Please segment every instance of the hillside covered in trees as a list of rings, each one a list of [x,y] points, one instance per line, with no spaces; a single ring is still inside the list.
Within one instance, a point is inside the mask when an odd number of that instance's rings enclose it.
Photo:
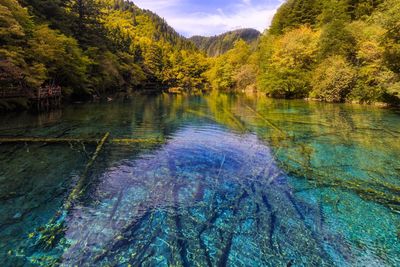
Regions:
[[[264,91],[269,97],[282,98],[311,98],[331,102],[348,102],[371,103],[375,102],[400,103],[400,2],[396,0],[373,0],[369,1],[351,0],[288,0],[280,8],[274,18],[270,29],[262,36],[257,48],[253,49],[244,42],[238,42],[232,50],[214,60],[208,75],[214,87],[222,90],[243,89]]]
[[[120,91],[145,90],[157,90],[167,87],[178,86],[191,90],[201,90],[206,83],[202,74],[206,68],[206,59],[191,42],[181,36],[162,19],[152,12],[140,9],[132,3],[124,0],[69,0],[65,1],[53,0],[0,0],[0,88],[4,90],[14,90],[18,89],[33,90],[47,84],[54,84],[62,86],[65,96],[80,99],[88,98],[92,95],[102,95],[113,94]]]
[[[202,51],[206,52],[208,56],[215,57],[223,54],[234,47],[235,42],[242,40],[249,44],[253,43],[260,37],[261,33],[254,29],[241,29],[232,31],[219,35],[210,37],[198,36],[194,36],[189,39]]]
[[[240,30],[209,38],[196,36],[189,39],[182,37],[161,18],[150,11],[141,9],[127,0],[0,0],[0,90],[5,91],[19,90],[32,91],[48,85],[62,86],[64,98],[81,100],[96,96],[107,96],[121,92],[144,91],[159,91],[169,88],[177,88],[181,91],[199,92],[210,89],[225,91],[261,91],[274,98],[311,98],[329,102],[400,103],[400,2],[396,0],[288,0],[279,9],[273,19],[270,29],[260,36],[258,31],[250,29]]]

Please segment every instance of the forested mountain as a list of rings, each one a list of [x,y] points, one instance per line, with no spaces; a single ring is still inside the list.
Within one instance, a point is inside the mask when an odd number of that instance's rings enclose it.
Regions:
[[[181,36],[160,17],[148,10],[142,10],[127,0],[18,0],[0,0],[0,91],[33,90],[48,85],[61,85],[65,96],[80,99],[88,98],[93,95],[104,96],[122,91],[127,92],[134,90],[160,90],[164,88],[177,87],[187,91],[199,91],[209,87],[218,90],[256,90],[265,92],[269,97],[284,98],[311,98],[333,102],[381,102],[400,103],[400,0],[288,0],[282,5],[273,19],[270,29],[261,36],[257,30],[244,29],[208,38],[196,36],[189,40]],[[206,58],[205,53],[217,57]]]
[[[241,29],[232,31],[219,35],[211,37],[194,36],[189,39],[201,50],[207,53],[208,56],[218,56],[225,53],[234,47],[235,42],[239,40],[243,40],[249,44],[254,42],[260,37],[260,32],[254,29]]]
[[[222,90],[242,89],[247,88],[266,92],[268,96],[279,98],[302,98],[307,97],[332,102],[353,102],[370,103],[375,102],[400,103],[400,1],[396,0],[288,0],[282,5],[273,19],[271,27],[262,37],[256,50],[242,43],[225,55],[215,59],[208,74],[213,86]],[[242,55],[238,61],[238,55]]]
[[[206,69],[206,59],[191,42],[177,33],[162,19],[152,12],[140,9],[132,3],[124,0],[20,0],[0,0],[0,88],[10,90],[23,89],[32,90],[47,84],[61,85],[66,95],[81,99],[94,94],[103,95],[114,93],[118,91],[129,91],[139,89],[159,89],[164,87],[179,86],[188,89],[202,89],[205,83],[203,73]]]

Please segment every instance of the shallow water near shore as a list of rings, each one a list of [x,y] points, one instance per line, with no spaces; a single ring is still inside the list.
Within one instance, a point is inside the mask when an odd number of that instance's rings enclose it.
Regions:
[[[66,142],[4,142],[0,144],[0,261],[3,266],[336,266],[400,266],[400,111],[361,106],[274,100],[254,96],[232,95],[183,96],[162,94],[157,96],[137,96],[131,101],[67,106],[62,110],[40,115],[17,114],[0,117],[0,139],[64,139]],[[103,144],[99,143],[106,133],[111,134]]]

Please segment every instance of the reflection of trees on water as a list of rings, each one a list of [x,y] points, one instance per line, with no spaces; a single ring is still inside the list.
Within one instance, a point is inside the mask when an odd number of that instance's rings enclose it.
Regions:
[[[362,107],[341,105],[330,105],[319,103],[309,103],[294,101],[279,101],[262,98],[256,100],[248,99],[240,99],[235,107],[231,109],[249,129],[256,132],[259,137],[266,141],[277,153],[278,158],[289,170],[299,166],[299,173],[306,173],[313,169],[323,173],[332,178],[347,180],[371,180],[368,178],[374,171],[377,175],[374,180],[381,180],[386,177],[382,182],[389,188],[396,188],[392,183],[399,185],[395,178],[394,171],[399,154],[395,148],[399,147],[396,132],[396,124],[380,123],[386,111],[378,110],[371,112]],[[364,170],[368,171],[364,175],[359,172]],[[387,168],[389,162],[392,168]],[[378,144],[385,142],[384,146]],[[354,171],[349,171],[350,166]],[[291,159],[295,159],[294,163]]]
[[[324,250],[324,238],[337,245],[334,249],[343,256],[344,263],[354,259],[361,253],[342,248],[342,244],[352,247],[356,238],[366,243],[360,247],[367,249],[377,243],[380,255],[384,255],[384,262],[396,262],[391,257],[400,249],[391,243],[395,240],[396,226],[391,220],[398,217],[389,212],[399,210],[399,133],[398,118],[388,111],[380,110],[371,111],[360,107],[291,101],[280,101],[258,98],[212,94],[202,97],[160,95],[155,97],[139,96],[131,103],[113,103],[109,105],[78,106],[65,110],[59,118],[47,120],[45,127],[37,127],[27,133],[37,135],[99,137],[109,130],[114,138],[160,138],[165,144],[107,145],[91,173],[84,195],[71,210],[65,237],[70,244],[59,243],[55,249],[39,255],[49,255],[58,249],[69,248],[64,254],[65,263],[95,262],[100,264],[122,260],[145,264],[156,264],[157,256],[164,255],[157,260],[184,265],[196,262],[204,266],[231,263],[233,258],[247,260],[237,264],[251,264],[272,262],[276,265],[288,263],[304,254],[305,261],[320,264],[331,264],[332,256]],[[358,208],[373,202],[381,204],[389,210],[379,209],[373,214],[382,216],[382,230],[389,235],[384,240],[377,237],[371,241],[368,234],[353,235],[352,239],[329,229],[345,217],[353,218],[354,212],[348,210],[348,199],[352,199]],[[290,177],[270,182],[274,174],[269,172],[263,173],[265,169],[277,170],[277,165]],[[367,225],[366,229],[375,234],[377,226]],[[262,145],[259,140],[269,145],[271,150]],[[262,155],[250,154],[260,150]],[[19,131],[25,130],[23,122]],[[342,226],[341,231],[350,229]]]

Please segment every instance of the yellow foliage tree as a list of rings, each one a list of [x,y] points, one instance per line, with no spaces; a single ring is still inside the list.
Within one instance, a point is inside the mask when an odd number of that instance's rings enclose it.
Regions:
[[[349,64],[343,56],[333,56],[326,59],[319,64],[313,73],[312,80],[312,89],[311,96],[315,98],[329,102],[343,102],[351,91],[354,85],[356,77],[356,72],[354,68]]]

